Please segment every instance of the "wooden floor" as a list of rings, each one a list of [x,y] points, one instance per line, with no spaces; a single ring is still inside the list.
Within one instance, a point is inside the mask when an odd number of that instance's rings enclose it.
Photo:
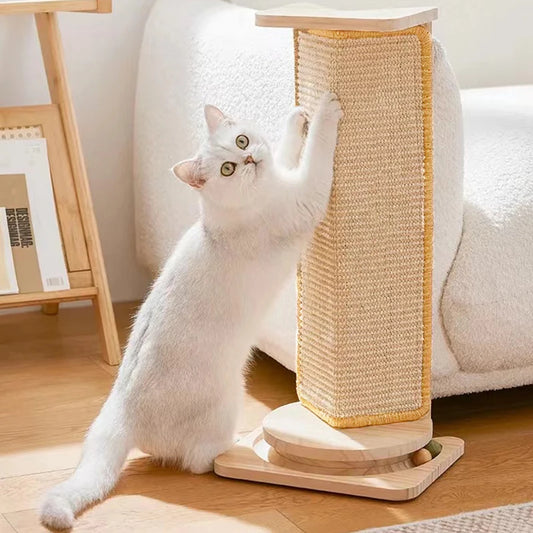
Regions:
[[[196,476],[154,466],[139,453],[133,455],[114,494],[103,503],[92,508],[81,516],[74,530],[99,532],[229,532],[233,533],[280,532],[340,533],[440,516],[494,506],[533,500],[533,387],[434,401],[436,435],[456,435],[466,440],[466,455],[418,500],[405,503],[389,503],[295,489],[221,479],[212,474]],[[63,309],[58,316],[45,316],[37,312],[0,316],[0,533],[43,531],[38,523],[36,507],[45,489],[67,477],[77,462],[84,433],[108,393],[116,370],[100,362],[92,308]],[[249,375],[249,390],[238,430],[244,433],[256,427],[270,409],[295,400],[294,375],[263,355],[256,361]],[[121,304],[116,307],[121,339],[125,339],[133,305]]]

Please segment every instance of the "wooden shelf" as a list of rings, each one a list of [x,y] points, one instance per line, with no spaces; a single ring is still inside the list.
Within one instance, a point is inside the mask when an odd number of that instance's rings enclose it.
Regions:
[[[59,291],[27,293],[0,296],[0,309],[37,305],[41,305],[45,314],[57,314],[60,303],[79,300],[91,300],[97,312],[97,320],[101,334],[103,359],[110,365],[117,365],[121,359],[121,352],[102,253],[82,151],[66,71],[56,11],[90,11],[98,13],[111,11],[112,0],[0,0],[0,14],[33,13],[35,20],[47,79],[51,102],[47,105],[5,108],[0,108],[0,130],[5,130],[4,139],[22,135],[28,138],[45,138],[59,229],[71,289]]]
[[[97,295],[97,287],[89,287],[87,288],[79,288],[60,291],[43,292],[35,293],[25,293],[9,295],[4,295],[0,296],[0,309],[36,305],[53,302],[62,302],[81,300],[94,299]]]
[[[111,0],[0,0],[0,15],[5,14],[36,13],[40,13],[60,11],[83,12],[111,12]]]

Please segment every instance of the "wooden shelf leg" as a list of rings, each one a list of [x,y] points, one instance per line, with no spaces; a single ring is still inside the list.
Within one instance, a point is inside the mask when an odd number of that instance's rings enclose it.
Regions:
[[[46,315],[57,315],[59,310],[59,303],[55,302],[50,302],[52,303],[48,303],[42,304],[41,309],[42,313]]]
[[[57,18],[56,13],[38,13],[35,17],[51,100],[59,106],[61,117],[76,189],[94,283],[98,292],[93,302],[96,310],[101,334],[104,360],[111,365],[119,364],[121,357],[120,347],[103,258],[83,156],[67,77]]]
[[[121,360],[121,351],[116,328],[114,313],[109,295],[105,296],[100,293],[93,301],[97,319],[100,329],[104,360],[110,365],[118,365]]]

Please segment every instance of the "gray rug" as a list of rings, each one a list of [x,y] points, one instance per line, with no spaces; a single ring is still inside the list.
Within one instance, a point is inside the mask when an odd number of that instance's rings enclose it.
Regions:
[[[435,519],[382,528],[366,529],[363,533],[484,533],[533,533],[533,502],[524,504],[499,507],[479,511],[466,513]]]

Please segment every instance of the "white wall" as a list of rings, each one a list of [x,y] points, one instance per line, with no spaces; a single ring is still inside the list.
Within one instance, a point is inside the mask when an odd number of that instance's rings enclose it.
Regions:
[[[462,88],[533,83],[533,32],[531,24],[533,17],[533,0],[528,0],[312,0],[311,3],[334,6],[343,9],[366,9],[426,5],[439,7],[439,18],[434,24],[434,35],[442,41]],[[244,5],[260,9],[265,9],[290,2],[286,0],[233,0],[232,3]]]
[[[148,276],[135,260],[132,170],[132,131],[138,55],[145,19],[154,0],[114,0],[114,12],[108,15],[67,13],[59,15],[65,50],[67,65],[90,182],[112,296],[115,301],[139,299],[144,295],[148,282]],[[0,18],[0,106],[48,103],[48,94],[32,16],[18,15]]]

